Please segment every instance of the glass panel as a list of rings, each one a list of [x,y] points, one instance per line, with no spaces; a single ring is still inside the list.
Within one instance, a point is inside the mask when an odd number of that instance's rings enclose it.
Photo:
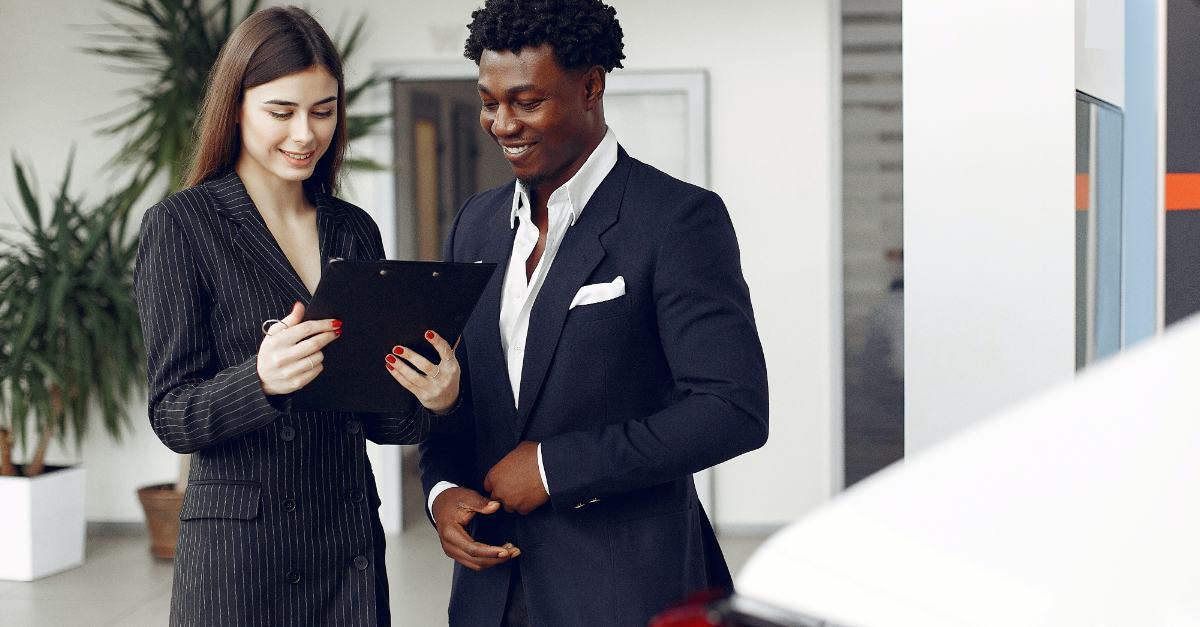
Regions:
[[[681,92],[659,93],[609,93],[604,96],[604,107],[605,119],[616,135],[619,142],[630,154],[672,176],[682,180],[689,180],[688,162],[689,158],[687,95]]]
[[[1123,200],[1122,195],[1123,116],[1120,110],[1081,94],[1077,100],[1076,234],[1076,369],[1120,351],[1122,347]]]
[[[1096,219],[1097,223],[1096,260],[1096,357],[1101,359],[1119,352],[1122,346],[1122,322],[1123,206],[1122,183],[1123,117],[1120,111],[1107,107],[1094,105],[1096,117]]]

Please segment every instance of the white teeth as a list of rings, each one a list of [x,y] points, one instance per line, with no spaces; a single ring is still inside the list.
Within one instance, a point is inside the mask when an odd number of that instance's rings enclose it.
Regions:
[[[525,152],[529,147],[529,145],[524,145],[526,146],[514,147],[502,146],[505,152],[511,155],[519,155]]]
[[[300,154],[292,153],[284,151],[280,151],[286,155],[294,159],[301,160],[305,160],[311,157],[315,153]]]

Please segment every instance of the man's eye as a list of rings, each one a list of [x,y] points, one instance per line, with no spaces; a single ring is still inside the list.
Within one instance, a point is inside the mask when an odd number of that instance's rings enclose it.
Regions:
[[[498,103],[494,102],[484,102],[482,106],[484,110],[490,111],[495,111],[498,107]]]
[[[542,101],[538,99],[537,101],[523,102],[519,102],[518,106],[525,110],[532,110],[536,108]]]

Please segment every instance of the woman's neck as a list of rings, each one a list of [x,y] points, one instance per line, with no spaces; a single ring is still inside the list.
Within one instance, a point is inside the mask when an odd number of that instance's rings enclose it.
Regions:
[[[305,194],[302,182],[286,180],[267,172],[244,160],[240,159],[234,167],[248,194],[261,214],[286,221],[299,217],[313,210],[313,206]]]

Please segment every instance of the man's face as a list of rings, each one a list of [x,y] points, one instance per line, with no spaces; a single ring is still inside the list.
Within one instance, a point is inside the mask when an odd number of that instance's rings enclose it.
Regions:
[[[480,124],[501,147],[517,178],[530,187],[546,193],[552,192],[572,177],[586,160],[593,143],[590,114],[599,101],[591,103],[588,98],[584,73],[565,70],[559,66],[549,44],[533,48],[526,47],[517,52],[484,50],[480,60],[478,89],[482,102]]]

